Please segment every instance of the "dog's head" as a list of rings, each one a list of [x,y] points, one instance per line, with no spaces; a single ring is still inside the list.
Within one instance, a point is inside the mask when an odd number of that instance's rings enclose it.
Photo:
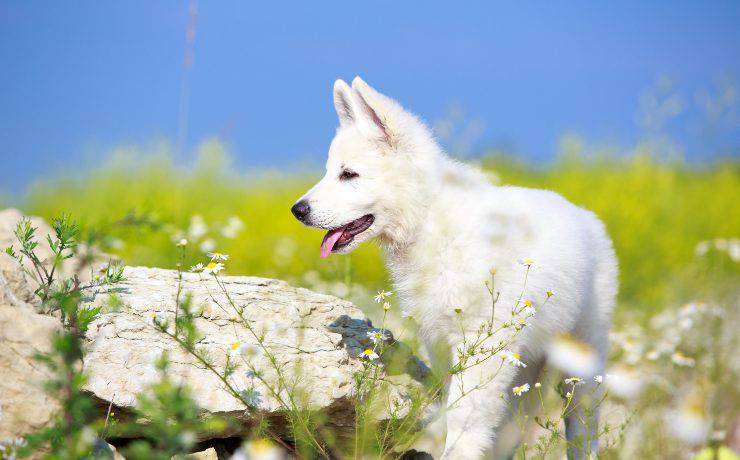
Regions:
[[[353,80],[351,89],[342,79],[334,83],[334,103],[339,119],[339,127],[330,147],[325,176],[294,204],[291,210],[297,219],[308,226],[328,230],[321,245],[321,257],[327,257],[331,253],[348,253],[367,240],[377,237],[392,239],[418,210],[414,208],[419,196],[425,192],[419,179],[431,153],[436,153],[437,147],[425,126],[396,102],[373,89],[358,77]]]

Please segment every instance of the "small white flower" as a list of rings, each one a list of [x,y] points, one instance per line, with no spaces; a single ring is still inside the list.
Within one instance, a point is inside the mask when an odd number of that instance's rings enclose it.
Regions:
[[[188,244],[188,240],[184,238],[181,238],[176,245],[179,247],[184,247]]]
[[[193,272],[202,272],[204,269],[205,268],[203,264],[202,263],[198,263],[190,268],[190,271]]]
[[[392,305],[388,302],[384,302],[383,305],[383,309],[386,311],[390,310],[391,306]]]
[[[188,231],[189,237],[194,240],[198,240],[208,232],[208,227],[205,223],[203,219],[200,215],[192,215],[190,225]]]
[[[205,253],[210,252],[214,250],[216,246],[216,242],[212,238],[208,238],[208,239],[203,240],[199,246],[200,250]]]
[[[603,382],[603,377],[602,375],[598,375],[594,377],[594,381],[598,384],[604,383]]]
[[[695,360],[685,355],[678,351],[676,351],[671,357],[671,361],[676,365],[682,367],[693,367],[695,364]]]
[[[377,330],[375,331],[369,331],[368,330],[367,335],[374,344],[376,344],[380,342],[385,342],[389,338],[387,333],[385,331],[381,330]]]
[[[381,290],[374,296],[374,302],[379,303],[392,295],[394,293]]]
[[[234,342],[231,346],[231,350],[232,356],[241,356],[253,359],[259,357],[262,353],[261,347],[255,344],[247,343]]]
[[[503,354],[502,358],[515,367],[519,367],[526,368],[526,364],[521,361],[521,357],[517,354],[507,350],[505,350],[501,353]]]
[[[211,261],[226,261],[229,259],[229,255],[217,252],[209,252],[205,255],[207,255],[207,257],[211,258]]]
[[[548,358],[548,363],[561,370],[567,375],[584,377],[592,375],[598,370],[598,358],[594,350],[588,345],[569,335],[566,334],[555,337],[547,348]]]
[[[566,378],[564,381],[565,384],[568,384],[574,386],[580,385],[585,383],[584,380],[578,377],[569,377],[571,378]]]
[[[611,393],[616,395],[625,399],[633,399],[639,396],[643,385],[643,381],[635,371],[622,367],[617,367],[605,375],[605,381]]]
[[[532,259],[526,258],[522,259],[520,259],[519,258],[518,263],[525,266],[530,267],[535,263]]]
[[[380,357],[379,356],[373,349],[366,349],[361,353],[360,357],[372,361],[376,360]]]
[[[527,383],[522,384],[524,385],[513,387],[512,390],[513,394],[517,395],[515,396],[520,396],[524,393],[530,390],[530,385]]]
[[[540,382],[536,382],[534,386],[534,387],[539,389],[540,387],[541,389],[541,384]]]
[[[536,313],[536,309],[534,308],[533,303],[531,300],[525,300],[522,302],[524,306],[521,310],[521,314],[528,318],[534,316]]]
[[[207,274],[212,274],[214,275],[218,273],[224,269],[224,264],[221,263],[211,262],[202,269],[202,273]]]
[[[226,225],[221,229],[221,232],[224,237],[232,239],[236,237],[240,231],[244,228],[244,224],[240,218],[236,216],[231,216],[228,220]]]

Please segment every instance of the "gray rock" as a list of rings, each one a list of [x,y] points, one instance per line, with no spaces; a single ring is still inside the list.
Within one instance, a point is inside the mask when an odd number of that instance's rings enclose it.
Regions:
[[[170,377],[189,386],[196,402],[207,415],[227,416],[237,421],[227,433],[199,433],[200,440],[221,436],[241,436],[256,420],[256,415],[268,418],[276,431],[281,431],[285,408],[267,386],[275,387],[280,378],[264,352],[253,356],[238,351],[257,346],[257,340],[245,324],[264,337],[264,343],[282,370],[282,377],[294,390],[302,406],[326,414],[326,424],[339,431],[350,431],[354,422],[353,396],[356,392],[354,375],[364,368],[358,356],[370,343],[366,332],[374,329],[360,310],[347,301],[291,286],[282,281],[252,277],[221,276],[219,285],[212,276],[184,272],[181,284],[177,271],[140,267],[126,267],[125,281],[111,288],[99,288],[85,293],[84,306],[103,306],[103,311],[87,330],[85,364],[88,380],[86,388],[99,402],[103,415],[111,402],[119,416],[130,414],[139,394],[159,378],[154,361],[166,350],[170,360]],[[0,253],[0,381],[0,440],[26,434],[47,424],[57,407],[44,393],[39,384],[47,374],[31,357],[36,353],[48,350],[50,337],[59,327],[59,319],[36,312],[31,280],[26,277],[14,259]],[[222,371],[228,355],[240,365],[227,381],[236,391],[251,390],[250,398],[255,407],[248,407],[226,389],[226,383],[153,325],[153,317],[170,324],[168,330],[172,333],[178,289],[182,300],[189,297],[197,315],[195,323],[200,333],[197,348],[210,356],[217,370]],[[409,354],[408,348],[399,343],[392,345],[394,360],[403,362],[380,375],[388,383],[388,401],[398,401],[402,417],[410,391],[419,388],[428,370],[419,360]],[[12,232],[21,215],[15,210],[0,211],[0,248],[12,244]],[[36,219],[40,237],[44,238],[50,227]],[[248,372],[248,361],[263,378],[265,384]],[[382,420],[390,415],[381,411],[376,416]],[[231,349],[236,341],[242,346],[236,351]],[[66,267],[62,274],[68,275],[72,268]],[[238,318],[237,311],[241,311],[244,321]]]
[[[59,329],[60,323],[58,319],[36,313],[34,307],[25,301],[28,297],[29,289],[16,260],[3,253],[0,257],[0,376],[0,442],[26,435],[47,425],[58,407],[55,401],[48,397],[41,386],[48,375],[46,368],[33,359],[35,354],[48,351],[50,346],[49,338]]]
[[[199,349],[211,356],[217,370],[222,370],[229,355],[241,366],[227,381],[237,391],[253,390],[251,398],[260,414],[274,419],[284,413],[285,408],[268,387],[249,373],[248,361],[270,386],[275,387],[280,378],[266,353],[258,352],[252,357],[248,351],[243,355],[233,348],[237,342],[243,349],[259,348],[257,340],[245,323],[260,336],[264,334],[264,343],[282,369],[282,378],[292,386],[307,407],[329,414],[328,424],[338,428],[350,428],[355,420],[351,398],[355,391],[354,375],[364,368],[358,356],[369,344],[367,333],[372,327],[361,311],[348,302],[329,296],[290,286],[285,282],[263,278],[227,276],[219,277],[220,286],[212,276],[183,272],[181,285],[176,271],[141,267],[127,267],[124,272],[126,279],[109,292],[95,292],[84,301],[90,306],[103,306],[103,312],[88,329],[85,369],[90,376],[87,388],[94,396],[125,411],[135,405],[137,396],[159,378],[155,365],[156,358],[166,351],[171,362],[170,376],[191,388],[195,400],[208,414],[228,416],[249,425],[255,414],[230,392],[216,374],[183,350],[172,338],[156,329],[153,318],[169,323],[168,331],[173,333],[178,286],[182,299],[189,295],[197,316],[195,323],[200,334]],[[412,373],[385,377],[392,382],[391,398],[403,403],[410,388],[420,385],[419,361],[410,357]],[[237,310],[242,310],[243,321],[237,316]],[[112,304],[115,311],[106,311]]]

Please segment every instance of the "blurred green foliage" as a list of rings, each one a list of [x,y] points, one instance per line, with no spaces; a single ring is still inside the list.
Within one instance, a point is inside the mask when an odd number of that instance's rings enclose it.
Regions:
[[[321,176],[321,172],[290,174],[265,171],[243,175],[236,174],[225,149],[215,140],[202,144],[196,164],[185,168],[173,160],[165,146],[147,153],[120,149],[98,169],[73,178],[59,178],[35,184],[24,201],[24,211],[47,218],[64,212],[73,214],[85,229],[95,225],[115,237],[102,246],[107,250],[121,256],[127,264],[172,267],[178,258],[175,243],[180,237],[188,237],[188,264],[203,261],[199,244],[213,242],[216,250],[231,255],[226,273],[282,278],[311,288],[320,282],[351,281],[373,291],[389,284],[379,250],[368,243],[349,256],[321,260],[318,256],[322,232],[304,228],[290,213],[291,204]],[[603,218],[613,239],[621,265],[620,301],[628,310],[654,312],[666,304],[714,295],[706,289],[737,285],[739,266],[724,253],[711,252],[699,258],[694,252],[700,241],[740,236],[740,213],[737,209],[740,192],[740,165],[737,161],[698,166],[676,161],[659,161],[646,156],[586,158],[578,155],[565,156],[547,167],[536,167],[499,154],[484,158],[482,165],[496,175],[500,183],[552,189]],[[232,239],[221,233],[232,215],[244,221],[244,227]],[[200,222],[192,216],[201,216],[207,229],[203,235],[188,235]],[[151,225],[126,226],[134,221]],[[716,282],[704,283],[709,276]]]

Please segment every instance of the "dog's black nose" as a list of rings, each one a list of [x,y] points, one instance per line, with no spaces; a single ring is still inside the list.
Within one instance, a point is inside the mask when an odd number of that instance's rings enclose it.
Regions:
[[[306,200],[302,200],[293,205],[291,209],[292,214],[301,222],[305,222],[306,218],[310,212],[310,206]]]

